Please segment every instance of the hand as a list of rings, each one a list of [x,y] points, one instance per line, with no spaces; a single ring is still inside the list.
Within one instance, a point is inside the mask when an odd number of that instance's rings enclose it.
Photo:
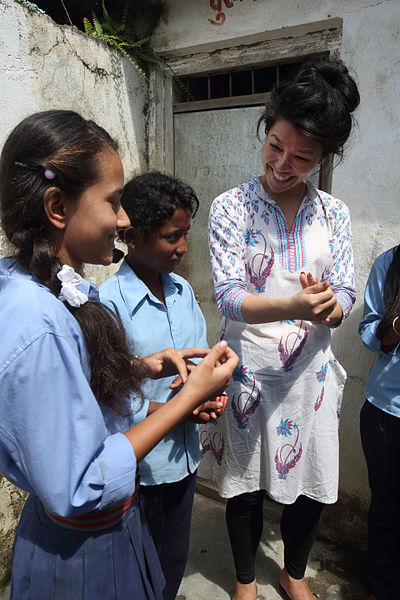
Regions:
[[[300,283],[302,286],[302,291],[291,297],[291,311],[293,311],[294,318],[308,320],[318,323],[330,323],[329,316],[335,308],[337,303],[335,295],[331,289],[328,281],[318,282],[317,278],[313,277],[311,273],[301,273],[300,278]]]
[[[142,378],[149,377],[156,380],[161,378],[170,376],[178,373],[180,378],[180,384],[174,387],[178,387],[187,380],[188,374],[188,362],[190,358],[199,357],[204,357],[209,353],[209,349],[193,347],[181,350],[176,350],[173,348],[167,348],[161,351],[148,356],[137,358],[142,367]]]
[[[232,349],[227,345],[226,341],[220,341],[211,349],[209,353],[192,371],[181,391],[185,396],[190,394],[196,402],[196,407],[200,406],[211,397],[219,396],[223,392],[229,384],[231,376],[239,361],[238,357]]]
[[[193,411],[191,416],[189,416],[187,420],[191,422],[199,424],[203,424],[207,423],[212,420],[219,418],[224,412],[227,406],[228,400],[228,396],[224,394],[223,395],[217,396],[214,400],[210,400],[205,402]]]

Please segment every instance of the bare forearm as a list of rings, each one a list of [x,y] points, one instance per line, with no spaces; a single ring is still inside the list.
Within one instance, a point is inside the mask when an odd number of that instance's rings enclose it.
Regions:
[[[242,316],[248,324],[253,324],[273,322],[291,318],[288,314],[289,308],[288,298],[274,299],[266,298],[254,295],[248,295],[243,301],[241,307]]]

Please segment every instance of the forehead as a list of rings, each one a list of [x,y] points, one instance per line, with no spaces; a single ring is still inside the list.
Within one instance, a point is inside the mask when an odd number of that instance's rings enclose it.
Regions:
[[[290,150],[312,154],[321,152],[322,148],[319,142],[297,130],[296,127],[286,120],[281,119],[276,121],[269,131],[267,136],[269,140],[273,139],[277,141],[282,145],[286,147]]]

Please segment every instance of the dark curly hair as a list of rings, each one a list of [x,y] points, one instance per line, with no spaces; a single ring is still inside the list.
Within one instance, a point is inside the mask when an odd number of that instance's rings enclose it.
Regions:
[[[0,159],[0,190],[1,224],[8,239],[16,248],[15,258],[23,268],[31,272],[58,297],[62,285],[56,276],[62,265],[52,245],[46,216],[43,207],[43,195],[49,187],[56,186],[77,203],[83,191],[96,182],[99,176],[99,155],[108,150],[117,151],[117,144],[105,130],[91,121],[87,121],[74,111],[52,110],[31,115],[18,124],[6,140]],[[137,360],[133,362],[121,322],[112,312],[99,302],[89,301],[77,308],[64,304],[77,320],[86,339],[91,356],[91,388],[98,401],[120,412],[126,409],[127,400],[132,390],[141,397]],[[46,168],[54,172],[56,178],[49,180],[43,175]]]
[[[303,63],[291,79],[274,88],[259,119],[257,126],[257,134],[262,123],[266,134],[279,118],[288,121],[300,132],[321,144],[324,157],[334,153],[341,159],[343,155],[343,146],[350,134],[353,122],[352,113],[359,104],[360,98],[356,83],[341,60],[324,59]]]
[[[144,238],[151,232],[160,228],[166,221],[170,219],[178,207],[189,208],[193,218],[198,210],[199,201],[193,189],[188,185],[177,179],[157,171],[154,171],[135,177],[125,185],[122,195],[121,203],[129,218],[136,234]]]

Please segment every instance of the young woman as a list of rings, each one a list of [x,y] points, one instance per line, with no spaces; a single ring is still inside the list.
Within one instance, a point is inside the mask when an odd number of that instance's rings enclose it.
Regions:
[[[353,111],[360,101],[356,85],[341,61],[322,60],[301,66],[292,80],[274,89],[258,122],[265,127],[266,139],[262,152],[264,174],[217,197],[210,210],[209,238],[217,304],[223,315],[221,337],[227,340],[239,355],[240,363],[228,392],[231,402],[220,423],[219,452],[205,454],[222,496],[227,497],[227,522],[236,570],[235,600],[256,600],[255,557],[262,531],[262,504],[266,492],[275,500],[284,504],[281,527],[285,547],[284,566],[280,576],[280,591],[291,600],[309,600],[313,597],[303,577],[323,506],[337,500],[338,460],[338,416],[345,374],[331,352],[331,327],[338,326],[349,313],[355,298],[349,210],[343,202],[315,188],[307,179],[329,155],[339,154],[351,131]],[[215,437],[215,429],[207,428],[202,437],[207,444],[207,431]]]
[[[379,256],[373,264],[365,292],[364,318],[360,324],[359,333],[365,345],[377,355],[370,372],[366,390],[366,401],[362,409],[360,422],[362,443],[367,464],[371,491],[371,501],[368,524],[368,574],[371,593],[370,600],[394,600],[400,597],[400,584],[398,570],[400,558],[400,529],[398,523],[398,502],[400,491],[400,483],[397,475],[400,446],[400,267],[400,245]]]
[[[156,352],[165,345],[177,348],[207,345],[205,320],[189,283],[173,272],[187,251],[186,237],[189,231],[191,219],[198,207],[198,200],[192,188],[173,178],[158,172],[152,172],[134,178],[124,188],[121,202],[133,226],[123,233],[129,249],[127,257],[117,273],[100,287],[101,300],[117,313],[137,354],[146,356]],[[211,416],[222,414],[225,404],[218,399],[201,408],[200,414],[194,415],[178,425],[153,449],[141,463],[141,498],[166,581],[163,596],[164,600],[174,600],[184,573],[188,554],[191,518],[197,468],[200,462],[201,454],[197,422],[208,422]],[[145,380],[143,390],[146,399],[141,410],[135,416],[136,423],[159,409],[174,396],[176,391],[170,388],[173,378],[165,378],[160,382]]]
[[[119,229],[129,226],[129,220],[120,203],[123,184],[123,171],[115,143],[105,130],[71,111],[51,111],[32,115],[21,122],[8,137],[1,156],[0,175],[1,224],[8,239],[16,248],[15,256],[0,261],[0,322],[2,330],[0,353],[0,470],[11,482],[30,493],[15,536],[11,596],[12,600],[86,599],[161,599],[164,582],[153,543],[140,513],[137,497],[137,463],[181,420],[186,418],[199,404],[226,386],[236,357],[226,346],[215,346],[201,364],[195,368],[180,392],[164,407],[134,428],[130,405],[130,393],[140,394],[138,361],[133,361],[119,320],[98,301],[98,290],[78,274],[85,262],[107,265],[112,262],[115,238]],[[145,362],[144,374],[169,374],[178,368],[185,379],[184,359],[198,353],[197,349],[179,353],[170,349]]]

